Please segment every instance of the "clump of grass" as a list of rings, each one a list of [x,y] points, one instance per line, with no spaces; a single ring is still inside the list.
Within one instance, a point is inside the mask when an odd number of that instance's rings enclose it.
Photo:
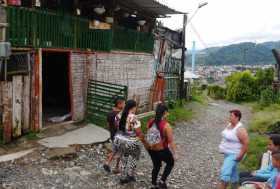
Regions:
[[[191,96],[192,101],[198,102],[199,103],[205,105],[208,103],[207,95],[207,91],[202,91],[200,92],[192,93],[192,98]]]
[[[179,106],[181,105],[177,104],[174,109],[169,110],[169,113],[168,120],[171,125],[173,125],[177,122],[181,122],[190,120],[192,118],[193,114],[193,112],[189,110],[188,110],[183,106],[185,105]]]
[[[263,153],[266,151],[266,147],[268,142],[268,138],[266,136],[262,135],[254,134],[250,134],[250,139],[249,148],[247,154],[245,158],[241,163],[240,166],[240,170],[245,171],[250,171],[259,169],[260,163],[261,158]]]
[[[28,140],[35,140],[39,139],[39,136],[38,138],[37,133],[31,132],[30,132],[25,135],[23,136]]]
[[[268,131],[269,126],[274,124],[279,121],[280,121],[280,105],[275,104],[268,107],[262,108],[261,108],[257,105],[253,105],[253,115],[249,130],[250,132],[254,132],[262,134]]]

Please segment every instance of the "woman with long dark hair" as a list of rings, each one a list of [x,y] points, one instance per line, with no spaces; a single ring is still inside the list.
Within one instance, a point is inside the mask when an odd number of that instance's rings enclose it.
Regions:
[[[153,163],[152,178],[152,185],[151,189],[156,189],[160,188],[162,189],[166,189],[167,187],[166,181],[172,170],[174,165],[174,159],[177,159],[175,149],[176,149],[175,144],[173,138],[173,132],[166,118],[168,115],[168,108],[163,104],[159,104],[156,109],[156,113],[155,118],[148,122],[148,129],[147,133],[146,140],[149,146],[149,150],[148,151]],[[161,167],[162,166],[162,162],[166,162],[166,166],[159,182],[157,182],[158,175]]]
[[[134,100],[128,100],[122,114],[119,125],[119,133],[115,137],[114,144],[118,150],[120,154],[121,158],[122,167],[120,183],[123,184],[131,182],[136,181],[134,172],[136,167],[137,161],[140,157],[141,149],[141,145],[140,140],[145,144],[144,135],[142,134],[140,121],[137,118],[135,114],[137,105]]]

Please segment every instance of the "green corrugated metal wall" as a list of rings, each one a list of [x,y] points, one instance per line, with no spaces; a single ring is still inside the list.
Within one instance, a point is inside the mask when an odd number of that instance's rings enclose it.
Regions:
[[[144,33],[118,27],[114,31],[110,30],[93,30],[89,29],[89,20],[74,16],[66,15],[58,12],[54,12],[43,10],[9,6],[7,8],[9,28],[8,29],[8,37],[13,46],[18,47],[29,47],[52,48],[63,48],[86,49],[96,50],[101,51],[122,50],[141,52],[147,52],[151,53],[153,51],[154,39],[152,34]]]

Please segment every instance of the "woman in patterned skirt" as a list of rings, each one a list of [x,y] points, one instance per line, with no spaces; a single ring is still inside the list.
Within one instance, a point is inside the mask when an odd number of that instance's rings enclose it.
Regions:
[[[137,161],[139,160],[141,151],[141,142],[146,146],[147,146],[145,141],[144,136],[141,130],[141,123],[137,118],[135,114],[136,110],[136,102],[133,100],[128,100],[122,114],[119,125],[119,132],[115,137],[114,144],[120,154],[122,166],[121,176],[120,183],[123,184],[136,181],[135,176],[135,172]]]

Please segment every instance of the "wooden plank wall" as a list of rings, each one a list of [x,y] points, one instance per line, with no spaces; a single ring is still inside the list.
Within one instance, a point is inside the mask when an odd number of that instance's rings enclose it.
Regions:
[[[16,75],[12,76],[11,81],[0,81],[0,116],[2,113],[2,117],[0,117],[0,125],[2,121],[2,124],[0,127],[0,131],[2,142],[7,143],[11,142],[13,138],[17,138],[23,134],[29,132],[31,128],[31,78],[30,74],[28,75]]]
[[[13,76],[12,81],[12,103],[13,110],[12,114],[13,122],[13,132],[12,134],[13,138],[17,138],[17,137],[21,136],[22,120],[22,115],[23,89],[23,81],[22,76]]]
[[[2,118],[3,138],[3,143],[8,143],[13,139],[11,138],[16,138],[20,136],[25,133],[29,132],[30,128],[30,76],[13,76],[12,81],[0,82],[0,110],[3,114]]]
[[[2,94],[3,102],[3,142],[6,143],[10,142],[12,139],[12,88],[12,82],[3,82],[2,88],[3,96]]]

